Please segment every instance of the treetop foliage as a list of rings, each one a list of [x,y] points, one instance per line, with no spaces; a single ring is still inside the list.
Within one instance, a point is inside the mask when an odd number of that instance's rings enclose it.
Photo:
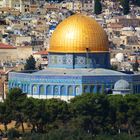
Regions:
[[[35,70],[36,68],[36,62],[33,56],[31,55],[26,61],[26,63],[24,67],[24,70]]]
[[[140,136],[140,95],[132,94],[124,96],[120,95],[115,95],[93,94],[83,94],[74,98],[70,102],[66,102],[59,99],[41,99],[27,98],[26,94],[22,93],[20,89],[16,88],[10,90],[9,94],[6,100],[2,103],[0,103],[0,121],[5,127],[5,131],[8,131],[7,124],[13,120],[16,121],[16,126],[21,126],[23,134],[25,133],[24,123],[30,124],[31,128],[31,133],[35,133],[39,135],[42,132],[46,138],[46,134],[52,136],[52,131],[58,137],[61,132],[61,140],[65,139],[65,136],[69,137],[67,130],[72,137],[79,137],[80,140],[80,135],[82,135],[83,139],[85,134],[85,140],[89,138],[89,140],[94,136],[103,134],[104,135],[108,134],[113,136],[114,135],[126,133],[132,136]],[[16,134],[18,134],[13,130],[9,130],[11,135],[11,131]],[[59,134],[57,130],[59,130]]]
[[[101,0],[95,0],[94,3],[95,1],[94,6],[94,12],[96,15],[101,14],[102,10],[102,7]]]

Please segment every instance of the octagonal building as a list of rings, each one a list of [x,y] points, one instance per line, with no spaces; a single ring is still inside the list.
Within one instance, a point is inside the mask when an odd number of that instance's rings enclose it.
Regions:
[[[18,87],[30,97],[39,98],[59,98],[67,101],[72,98],[76,96],[80,95],[84,93],[98,94],[107,93],[108,90],[114,90],[114,84],[119,81],[124,80],[128,82],[130,86],[129,93],[140,93],[140,75],[136,74],[127,74],[116,71],[110,70],[110,62],[109,45],[107,36],[105,32],[101,26],[92,18],[85,16],[81,14],[76,14],[69,17],[60,23],[54,31],[50,40],[50,45],[48,58],[49,58],[48,68],[44,70],[39,71],[30,73],[26,72],[10,72],[9,77],[9,89],[16,87]]]

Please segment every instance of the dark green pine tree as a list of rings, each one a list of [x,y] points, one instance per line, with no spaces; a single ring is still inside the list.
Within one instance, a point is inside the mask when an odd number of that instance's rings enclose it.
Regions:
[[[101,14],[102,10],[102,7],[101,0],[95,0],[94,3],[94,12],[96,15]]]
[[[26,61],[26,63],[24,67],[24,70],[35,70],[36,68],[36,62],[33,56],[31,55]]]
[[[140,0],[135,0],[135,5],[140,6]]]
[[[129,14],[130,10],[129,12],[130,9],[129,0],[121,0],[121,4],[123,8],[123,14],[125,15]]]

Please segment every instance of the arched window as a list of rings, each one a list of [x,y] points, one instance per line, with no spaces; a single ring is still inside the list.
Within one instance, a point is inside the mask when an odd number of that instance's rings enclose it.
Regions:
[[[89,86],[85,85],[83,89],[83,93],[89,93]]]
[[[23,92],[27,92],[27,85],[25,83],[23,86]]]
[[[97,93],[101,93],[101,89],[102,89],[100,85],[97,85]]]
[[[68,88],[68,95],[73,95],[73,88],[74,87],[70,86]]]
[[[22,84],[21,83],[20,88],[23,92],[24,88],[24,85]]]
[[[61,86],[60,91],[61,96],[62,95],[66,95],[66,90],[65,86]]]
[[[14,83],[11,83],[11,87],[14,87]]]
[[[52,95],[52,93],[51,86],[49,84],[46,88],[46,94],[48,95]]]
[[[55,95],[59,95],[59,87],[58,86],[54,86],[54,92],[53,90],[54,94]]]
[[[17,87],[17,83],[15,81],[14,86],[15,87]]]
[[[37,85],[33,85],[32,88],[32,92],[33,94],[37,94]]]
[[[40,85],[39,90],[39,94],[41,95],[45,94],[44,85]]]
[[[94,86],[92,84],[90,87],[90,93],[94,93]]]
[[[18,88],[21,88],[21,84],[19,82],[18,84]]]
[[[76,95],[80,95],[80,86],[76,86],[75,89]]]
[[[83,93],[86,93],[87,89],[87,86],[84,86],[83,89]]]
[[[30,87],[27,83],[27,91],[26,91],[29,95],[30,91]]]

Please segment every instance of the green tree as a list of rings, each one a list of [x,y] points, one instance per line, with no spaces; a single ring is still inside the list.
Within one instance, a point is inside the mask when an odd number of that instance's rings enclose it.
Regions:
[[[76,124],[77,126],[79,125],[80,129],[84,129],[87,132],[93,134],[91,135],[96,135],[96,134],[104,132],[107,128],[107,125],[106,125],[108,118],[109,102],[108,104],[107,96],[103,95],[91,94],[83,94],[82,96],[76,97],[75,98],[71,100],[70,107],[74,120],[75,118],[79,124]]]
[[[129,12],[130,9],[129,0],[120,0],[121,4],[123,8],[123,14],[125,15],[129,14],[130,10]]]
[[[36,62],[33,56],[31,55],[26,61],[26,63],[24,67],[24,70],[35,70],[36,68]]]
[[[95,0],[94,3],[94,12],[96,15],[101,14],[102,10],[102,7],[101,0]]]
[[[26,101],[26,106],[24,110],[25,110],[24,114],[25,114],[27,122],[29,122],[32,126],[32,130],[30,131],[35,132],[42,133],[46,132],[48,125],[51,124],[52,126],[55,125],[55,127],[60,127],[60,124],[63,124],[67,122],[69,115],[67,103],[63,101],[57,99],[53,99],[47,100],[49,99],[43,100],[31,98],[27,98]],[[62,122],[59,122],[60,121]]]
[[[127,113],[129,108],[127,102],[123,96],[121,95],[115,95],[111,96],[108,96],[108,99],[110,103],[110,123],[112,126],[112,130],[118,132],[116,133],[120,134],[122,129],[127,125],[128,119]]]
[[[51,127],[50,126],[52,127],[47,129],[52,129],[59,128],[65,126],[66,126],[69,121],[70,117],[70,113],[68,109],[68,103],[59,99],[49,99],[51,100],[46,100],[46,104],[48,113],[49,113],[49,123],[51,125],[47,127]]]
[[[27,98],[25,102],[25,105],[24,114],[26,118],[27,123],[31,124],[32,126],[31,132],[37,132],[36,126],[37,120],[36,122],[37,118],[37,112],[38,110],[36,100],[38,99],[31,98]]]
[[[136,0],[136,5],[139,6],[140,6],[140,0]]]
[[[8,139],[13,140],[14,140],[20,137],[20,134],[16,129],[12,128],[8,130],[7,135]]]
[[[128,108],[128,113],[127,111],[128,120],[127,122],[128,126],[127,124],[128,128],[128,132],[129,136],[131,134],[136,135],[140,135],[140,95],[136,95],[132,94],[133,95],[126,95],[125,98],[127,102]]]
[[[0,122],[4,125],[5,131],[9,130],[7,128],[7,126],[11,121],[12,120],[11,109],[7,106],[5,102],[3,103],[4,102],[0,102]]]
[[[31,132],[33,132],[44,133],[45,131],[45,127],[46,125],[49,121],[49,115],[47,110],[46,109],[45,100],[38,99],[28,98],[26,101],[26,105],[25,112],[24,112],[26,117],[27,117],[28,122],[32,125],[32,129]]]
[[[12,119],[16,121],[16,125],[17,127],[21,125],[22,126],[22,130],[24,133],[24,126],[23,124],[25,120],[25,116],[23,111],[25,107],[26,94],[22,93],[22,90],[18,88],[14,88],[10,90],[8,95],[5,101],[6,105],[6,109],[12,110],[11,111]]]
[[[132,4],[139,6],[140,6],[140,0],[131,0]]]

